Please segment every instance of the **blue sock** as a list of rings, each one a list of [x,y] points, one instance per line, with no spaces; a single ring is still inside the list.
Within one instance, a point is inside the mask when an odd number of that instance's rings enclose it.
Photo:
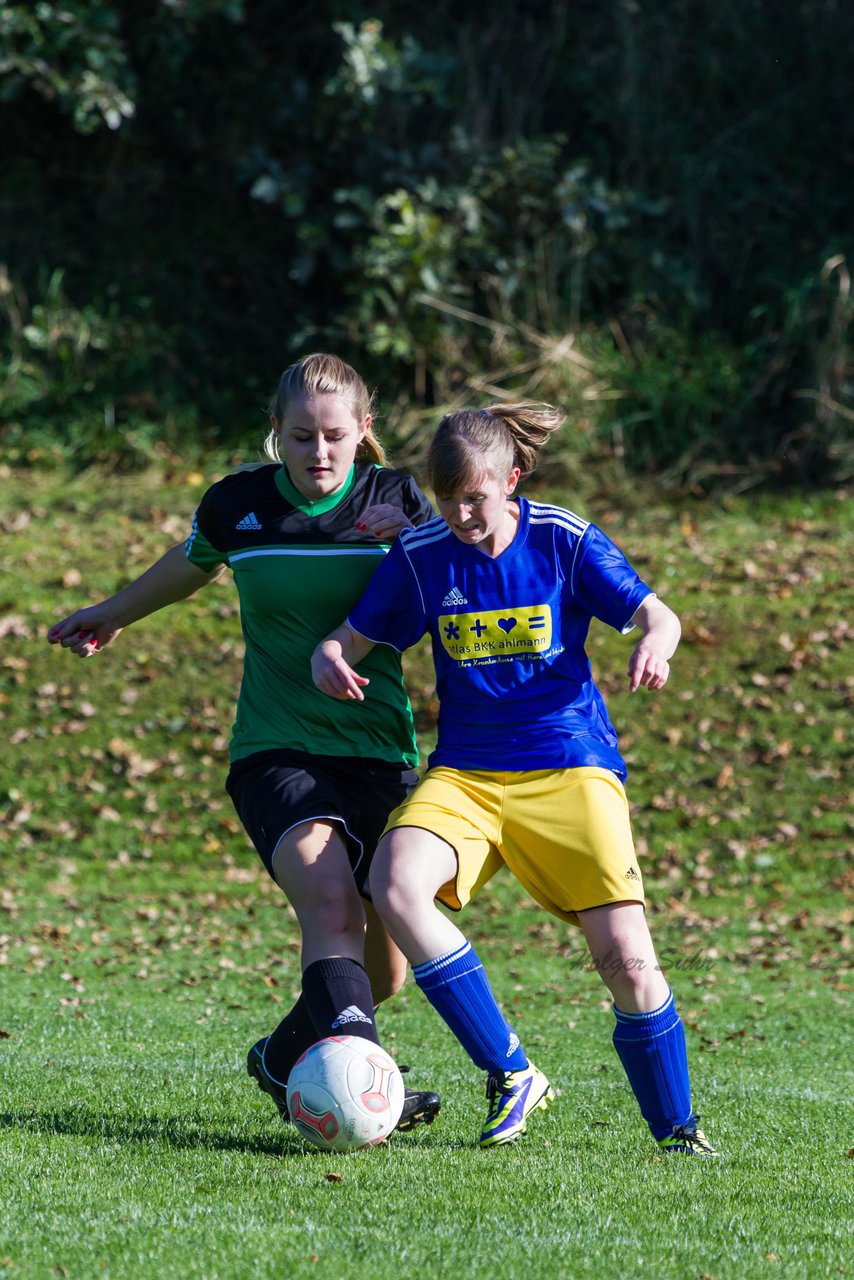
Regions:
[[[477,1067],[490,1072],[519,1070],[529,1065],[517,1035],[505,1020],[494,997],[481,961],[469,943],[465,942],[460,948],[414,967],[413,972],[416,983],[459,1041]]]
[[[613,1034],[613,1042],[643,1115],[654,1137],[660,1139],[670,1135],[674,1127],[693,1122],[684,1028],[675,1007],[672,991],[663,1005],[654,1011],[643,1013],[625,1013],[614,1007],[617,1025]]]

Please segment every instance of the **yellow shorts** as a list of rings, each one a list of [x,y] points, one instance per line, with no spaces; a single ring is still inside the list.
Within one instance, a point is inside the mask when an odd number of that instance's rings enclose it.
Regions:
[[[457,854],[457,876],[441,887],[436,897],[451,909],[460,910],[505,864],[533,898],[558,918],[577,924],[576,912],[619,901],[645,902],[642,879],[635,855],[627,800],[621,782],[611,771],[596,767],[520,772],[458,771],[444,766],[429,770],[413,792],[390,814],[385,831],[408,826],[426,829],[450,844]]]

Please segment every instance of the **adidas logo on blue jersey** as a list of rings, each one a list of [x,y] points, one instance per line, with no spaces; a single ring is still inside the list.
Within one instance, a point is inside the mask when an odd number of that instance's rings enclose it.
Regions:
[[[442,600],[442,607],[451,607],[469,604],[467,598],[454,586]]]
[[[237,531],[255,531],[259,530],[263,527],[258,521],[254,512],[250,512],[242,519],[237,523],[235,527]]]

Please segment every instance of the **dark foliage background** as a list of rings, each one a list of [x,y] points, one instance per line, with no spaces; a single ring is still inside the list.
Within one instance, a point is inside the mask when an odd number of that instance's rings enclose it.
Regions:
[[[351,359],[381,391],[387,429],[402,461],[414,461],[439,408],[508,392],[562,400],[572,413],[567,455],[655,473],[664,485],[738,488],[762,482],[827,482],[851,475],[850,201],[854,183],[854,115],[850,82],[854,9],[839,0],[660,0],[654,7],[631,0],[333,3],[328,0],[110,0],[37,2],[0,10],[0,315],[0,443],[8,459],[33,462],[57,456],[132,464],[158,453],[252,441],[281,367],[308,349],[332,348]]]

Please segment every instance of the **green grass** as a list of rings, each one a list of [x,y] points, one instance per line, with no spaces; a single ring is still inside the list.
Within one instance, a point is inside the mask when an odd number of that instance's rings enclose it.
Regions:
[[[851,519],[839,494],[616,514],[603,499],[591,511],[683,617],[686,637],[663,695],[629,697],[621,688],[630,642],[594,628],[590,650],[631,764],[630,788],[654,931],[688,1029],[695,1100],[723,1161],[661,1160],[645,1132],[611,1046],[606,991],[587,965],[577,933],[548,917],[501,877],[461,919],[486,959],[501,1002],[561,1096],[516,1149],[481,1152],[474,1144],[485,1108],[480,1077],[410,983],[380,1014],[384,1040],[445,1103],[439,1122],[379,1150],[342,1157],[309,1152],[245,1076],[244,1051],[286,1011],[298,987],[298,941],[293,917],[241,834],[221,785],[242,646],[232,593],[222,584],[128,633],[100,658],[82,664],[44,644],[46,627],[73,607],[113,589],[182,535],[204,481],[7,474],[0,500],[4,751],[0,791],[0,1277],[239,1277],[387,1278],[636,1277],[829,1277],[851,1274],[851,1133],[850,820],[844,801],[850,670]],[[409,663],[422,741],[429,746],[435,719],[425,653]]]

